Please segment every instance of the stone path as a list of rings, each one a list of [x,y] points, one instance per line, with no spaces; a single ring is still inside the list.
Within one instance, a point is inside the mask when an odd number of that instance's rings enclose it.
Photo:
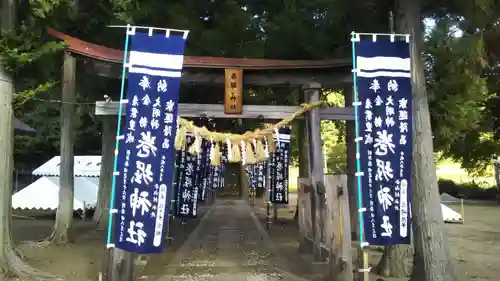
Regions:
[[[183,281],[274,281],[283,280],[288,281],[305,280],[278,269],[275,263],[284,262],[282,258],[274,256],[269,238],[246,201],[240,200],[218,200],[207,213],[198,226],[190,235],[167,268],[166,274],[156,281],[168,281],[172,280]]]

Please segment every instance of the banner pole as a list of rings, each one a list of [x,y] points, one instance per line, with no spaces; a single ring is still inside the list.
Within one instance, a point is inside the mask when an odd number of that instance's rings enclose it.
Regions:
[[[359,264],[358,272],[361,273],[358,280],[368,281],[370,268],[368,266],[368,253],[364,251],[364,247],[368,244],[364,240],[365,237],[363,223],[363,213],[365,209],[363,207],[361,178],[363,174],[361,170],[361,165],[359,156],[360,154],[360,146],[359,141],[360,137],[359,120],[359,107],[360,103],[358,99],[357,72],[355,44],[359,35],[353,31],[351,34],[352,51],[353,79],[353,104],[355,115],[355,132],[356,154],[356,176],[358,204],[359,237],[359,250],[358,254]]]
[[[175,175],[177,174],[178,166],[175,164],[173,174],[174,174],[174,178],[172,182],[171,188],[169,188],[168,193],[168,197],[167,202],[169,202],[168,215],[167,223],[166,236],[167,241],[168,245],[172,245],[174,239],[172,235],[171,223],[172,225],[174,218],[174,211],[175,197],[174,187]],[[177,155],[177,152],[174,152],[174,155]]]
[[[112,210],[114,209],[114,196],[116,185],[116,178],[115,173],[117,172],[118,160],[118,154],[120,138],[120,130],[122,117],[123,105],[122,101],[124,96],[125,88],[126,64],[128,53],[129,40],[129,36],[128,32],[130,27],[130,25],[127,26],[126,35],[124,53],[123,60],[122,75],[120,96],[118,118],[117,122],[116,137],[114,156],[113,172],[111,192],[109,210],[109,218],[107,238],[107,247],[110,248],[115,247],[111,243],[112,228],[113,218],[113,214]]]
[[[112,183],[109,207],[108,229],[106,247],[110,250],[108,254],[109,263],[107,277],[109,281],[119,281],[117,280],[127,281],[132,280],[134,273],[133,258],[132,254],[119,249],[115,249],[114,244],[111,243],[111,239],[113,230],[113,213],[118,212],[114,207],[114,198],[116,187],[116,176],[118,164],[118,156],[120,137],[120,131],[122,118],[123,104],[125,89],[126,65],[128,56],[129,38],[129,31],[131,26],[127,24],[123,61],[121,87],[120,94],[118,118],[117,123],[113,170]]]
[[[271,195],[270,174],[269,176],[270,171],[269,162],[266,169],[267,170],[267,174],[268,180],[266,184],[266,188],[268,193],[267,199],[266,214],[266,229],[269,230],[271,222],[270,215],[271,199]]]
[[[278,219],[278,206],[275,202],[273,205],[273,222],[275,222],[276,223]]]

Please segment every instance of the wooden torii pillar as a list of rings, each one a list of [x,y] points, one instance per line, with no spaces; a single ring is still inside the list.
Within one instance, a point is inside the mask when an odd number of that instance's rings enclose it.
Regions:
[[[308,151],[308,171],[310,182],[312,186],[312,191],[310,192],[313,238],[313,257],[315,262],[322,262],[326,260],[326,257],[323,253],[321,243],[323,236],[324,217],[323,217],[325,205],[324,174],[324,166],[320,125],[321,120],[319,108],[314,108],[306,114],[306,132],[309,150]],[[313,103],[320,100],[320,93],[321,85],[316,82],[311,82],[303,87],[305,94],[305,100],[309,103]]]
[[[60,180],[59,201],[53,235],[56,242],[66,242],[61,240],[67,240],[64,236],[69,234],[71,229],[73,209],[74,187],[74,136],[75,132],[74,128],[76,93],[76,58],[69,52],[65,50],[64,55],[62,93],[60,115]]]
[[[347,182],[349,194],[349,202],[351,223],[352,239],[358,239],[358,218],[357,195],[357,187],[355,179],[356,167],[356,160],[355,125],[354,121],[347,120],[346,123],[347,164]],[[344,101],[346,107],[351,107],[353,103],[353,90],[352,86],[344,87]]]
[[[329,175],[325,178],[322,142],[321,138],[320,123],[323,118],[318,107],[305,114],[305,122],[297,121],[300,128],[299,137],[299,177],[307,180],[311,187],[305,192],[310,194],[310,215],[312,231],[312,241],[307,237],[301,237],[300,246],[300,251],[312,250],[314,263],[328,263],[330,268],[329,277],[341,281],[347,281],[353,278],[352,266],[350,226],[348,198],[356,195],[350,192],[354,186],[354,173],[355,163],[353,163],[355,153],[353,149],[354,139],[349,129],[353,129],[353,118],[345,118],[348,131],[347,141],[348,151],[347,155],[348,167],[347,175]],[[312,82],[303,86],[304,100],[309,103],[319,102],[321,84],[316,82]],[[344,90],[345,99],[349,100],[351,92]],[[332,233],[332,226],[343,225]],[[327,192],[329,197],[327,207],[326,196]],[[350,107],[349,101],[346,101],[346,107]]]

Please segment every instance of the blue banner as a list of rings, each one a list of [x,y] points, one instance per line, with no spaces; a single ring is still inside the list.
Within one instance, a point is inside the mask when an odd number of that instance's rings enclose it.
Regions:
[[[209,185],[213,191],[214,190],[224,187],[224,174],[227,162],[228,162],[228,157],[227,152],[228,154],[227,146],[223,145],[221,146],[220,147],[220,157],[221,157],[220,161],[220,165],[216,166],[211,165],[210,170],[210,175],[209,177],[210,181]]]
[[[257,164],[247,164],[245,167],[245,171],[248,181],[248,188],[251,189],[251,190],[256,188],[257,183],[256,178],[256,173],[255,175]]]
[[[411,195],[412,135],[412,93],[410,77],[410,62],[409,43],[402,41],[391,42],[387,40],[361,40],[355,43],[357,88],[358,94],[358,113],[357,124],[359,131],[359,155],[362,189],[362,197],[363,207],[367,209],[363,214],[363,224],[366,242],[373,245],[411,244],[411,221],[410,217]]]
[[[276,146],[276,151],[270,154],[269,160],[270,170],[270,200],[272,203],[283,204],[288,204],[288,190],[289,186],[288,181],[289,168],[291,153],[291,147],[290,143],[291,137],[291,128],[287,127],[282,127],[278,132],[274,134],[274,138]]]
[[[206,194],[209,190],[210,179],[211,161],[212,144],[209,140],[205,140],[205,151],[204,155],[203,176],[202,186],[203,190],[203,196],[205,199],[206,195]]]
[[[176,180],[176,211],[175,216],[182,218],[197,218],[197,209],[198,195],[200,188],[196,184],[198,160],[198,156],[185,151],[180,151],[180,156],[178,180]],[[191,146],[195,140],[195,136],[187,135],[186,139],[187,147]]]
[[[221,145],[221,164],[219,168],[219,183],[218,188],[224,188],[225,184],[225,172],[229,161],[228,158],[228,147],[223,145],[222,147]]]
[[[212,190],[215,190],[219,188],[220,169],[220,165],[218,166],[211,166],[210,175],[210,186]]]
[[[197,171],[198,171],[196,183],[200,190],[198,193],[198,201],[205,201],[206,197],[207,185],[208,169],[210,165],[210,150],[211,146],[209,141],[203,137],[201,144],[201,150],[198,156],[198,162]]]
[[[254,174],[256,179],[255,180],[255,188],[258,189],[264,189],[266,184],[265,180],[266,178],[267,171],[266,170],[267,165],[266,162],[262,161],[255,165],[255,167]]]
[[[151,35],[138,32],[130,36],[131,48],[128,65],[128,74],[126,116],[117,158],[117,172],[115,178],[114,208],[118,210],[114,225],[114,239],[115,247],[126,251],[145,254],[162,252],[165,240],[165,233],[168,216],[168,194],[172,186],[174,162],[174,138],[176,133],[178,110],[178,98],[185,40],[182,36]]]
[[[265,170],[266,162],[262,161],[260,161],[260,162],[249,165],[246,166],[246,171],[248,178],[249,184],[249,188],[252,189],[263,189],[265,186],[265,174],[266,176]]]

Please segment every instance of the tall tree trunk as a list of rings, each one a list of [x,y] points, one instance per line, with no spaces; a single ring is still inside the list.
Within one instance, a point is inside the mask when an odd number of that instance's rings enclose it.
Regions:
[[[12,186],[13,160],[13,142],[14,136],[12,122],[13,115],[12,102],[12,96],[14,89],[12,76],[6,72],[2,63],[2,58],[0,57],[0,121],[0,159],[2,159],[2,165],[0,165],[0,255],[0,268],[3,273],[10,272],[10,265],[8,259],[8,252],[12,251],[11,228],[11,208]],[[14,4],[4,0],[0,6],[3,9],[1,14],[3,31],[7,28],[4,16],[8,10],[5,5]]]
[[[69,240],[73,214],[74,186],[74,133],[73,122],[75,114],[75,104],[76,99],[75,84],[76,60],[69,52],[65,52],[64,57],[63,75],[62,98],[60,117],[61,130],[60,153],[60,178],[59,183],[60,187],[59,194],[59,202],[54,229],[52,236],[52,241],[57,244],[66,244]]]
[[[115,116],[102,116],[102,137],[101,162],[99,182],[99,187],[97,203],[93,218],[98,230],[102,230],[107,227],[109,216],[109,211],[110,207],[109,205],[111,193],[112,181],[113,176],[114,154],[115,143],[116,139],[115,134],[117,123]]]
[[[17,4],[16,6],[17,1],[15,0],[1,0],[0,5],[1,12],[0,21],[0,27],[2,31],[9,31],[14,29],[15,23],[16,22]],[[8,80],[7,83],[12,83],[11,80]],[[2,71],[4,71],[4,68],[2,64]]]
[[[2,64],[0,64],[0,124],[0,156],[3,162],[0,168],[0,249],[0,276],[10,271],[10,266],[7,259],[7,252],[11,250],[11,233],[10,229],[11,215],[12,178],[13,164],[13,133],[12,120],[13,116],[12,107],[12,94],[13,90],[12,79],[5,71]]]
[[[35,269],[23,262],[14,249],[14,245],[11,234],[11,215],[12,193],[13,167],[14,136],[12,122],[13,115],[12,104],[12,94],[14,90],[12,78],[4,69],[2,62],[2,58],[0,56],[0,154],[0,159],[2,159],[2,165],[0,165],[0,262],[0,276],[5,276],[12,274],[18,277],[22,280],[36,280],[44,278],[55,278],[55,276]]]
[[[411,273],[411,269],[407,261],[408,258],[411,258],[412,254],[412,247],[408,245],[394,245],[392,246],[388,246],[384,248],[383,256],[375,268],[374,272],[382,276],[387,277],[393,277],[400,278],[409,276]]]
[[[411,34],[411,48],[410,53],[412,60],[413,120],[413,187],[412,215],[414,242],[414,255],[412,281],[456,281],[450,259],[447,240],[444,233],[444,223],[442,218],[435,166],[430,116],[425,82],[424,69],[422,57],[423,49],[423,31],[421,21],[421,0],[397,0],[395,9],[396,13],[396,32]]]
[[[36,270],[23,262],[14,249],[14,245],[11,234],[11,221],[12,187],[14,160],[13,162],[14,142],[14,133],[12,123],[13,116],[12,101],[12,96],[14,92],[14,88],[13,77],[6,71],[3,63],[4,59],[0,55],[0,159],[2,159],[2,165],[0,165],[0,277],[12,274],[18,277],[22,280],[44,279],[55,278],[53,275]],[[15,25],[15,17],[17,9],[16,0],[1,0],[0,5],[0,34],[14,29]]]
[[[385,277],[398,277],[396,278],[406,277],[410,275],[410,269],[408,265],[407,260],[411,258],[413,249],[408,245],[395,245],[393,246],[389,246],[384,248],[383,256],[375,268],[375,273]],[[389,14],[389,27],[391,33],[395,33],[394,19],[392,9]]]

